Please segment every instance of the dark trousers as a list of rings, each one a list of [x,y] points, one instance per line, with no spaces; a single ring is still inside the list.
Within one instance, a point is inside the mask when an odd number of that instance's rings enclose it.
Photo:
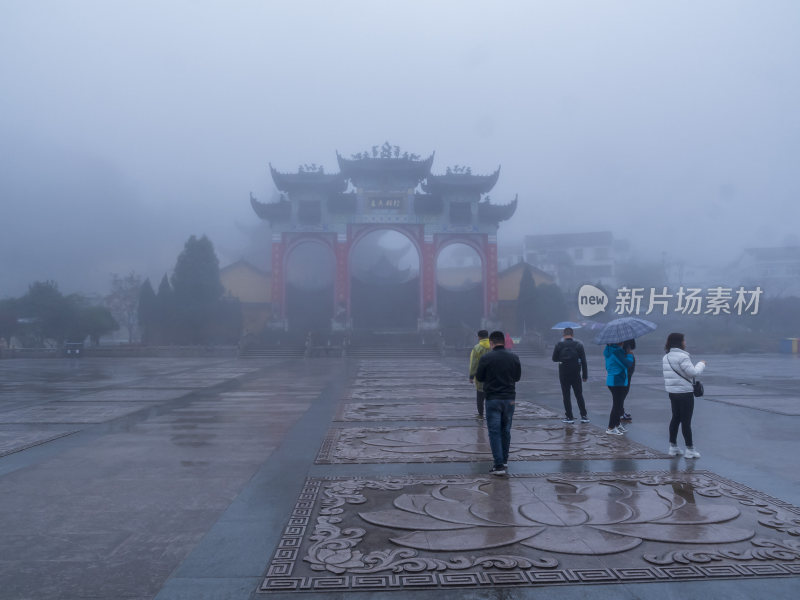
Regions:
[[[620,425],[623,404],[627,391],[626,386],[608,386],[612,396],[612,406],[610,414],[608,429],[611,429]]]
[[[480,416],[484,416],[484,407],[485,395],[482,390],[476,390],[476,395],[477,411]]]
[[[486,419],[490,445],[495,467],[500,467],[508,462],[510,443],[510,435],[515,405],[515,399],[506,399],[486,398]]]
[[[624,404],[630,390],[630,379],[629,382],[627,386],[625,386],[625,391],[622,400],[621,415],[624,415],[626,411],[625,410]]]
[[[694,406],[694,396],[692,392],[684,393],[669,393],[672,410],[672,418],[669,425],[669,441],[671,445],[676,445],[679,426],[680,426],[687,447],[693,447],[693,442],[691,424]]]
[[[582,392],[582,383],[580,371],[570,371],[559,369],[559,377],[562,393],[565,415],[569,419],[573,419],[572,403],[570,397],[570,389],[573,390],[580,413],[581,417],[586,417],[587,413]]]

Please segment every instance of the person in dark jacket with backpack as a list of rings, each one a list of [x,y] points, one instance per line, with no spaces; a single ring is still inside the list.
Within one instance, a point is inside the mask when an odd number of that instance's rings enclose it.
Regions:
[[[516,395],[515,384],[521,377],[521,364],[517,355],[505,349],[505,338],[502,331],[493,331],[489,337],[491,351],[481,356],[475,375],[475,380],[482,383],[485,396],[485,413],[490,443],[494,464],[489,473],[500,476],[506,475],[510,443],[510,435]]]
[[[568,327],[563,330],[563,338],[554,348],[552,360],[559,363],[559,376],[565,413],[565,418],[561,421],[568,424],[573,424],[574,420],[570,395],[570,389],[573,389],[580,413],[581,423],[588,423],[589,421],[582,392],[582,382],[586,382],[588,378],[588,369],[584,347],[581,343],[573,338],[574,332],[572,328]]]

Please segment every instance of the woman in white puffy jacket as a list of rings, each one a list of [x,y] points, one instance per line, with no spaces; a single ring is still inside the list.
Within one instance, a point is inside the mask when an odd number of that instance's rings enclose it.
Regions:
[[[701,374],[705,369],[706,361],[700,361],[694,365],[686,348],[685,336],[681,333],[669,333],[665,347],[665,355],[662,362],[665,385],[666,390],[669,394],[672,410],[672,418],[669,425],[669,456],[676,456],[684,455],[685,458],[699,458],[700,454],[694,447],[691,427],[691,423],[694,406],[693,379]],[[677,436],[680,426],[686,445],[686,452],[682,451],[677,445]]]

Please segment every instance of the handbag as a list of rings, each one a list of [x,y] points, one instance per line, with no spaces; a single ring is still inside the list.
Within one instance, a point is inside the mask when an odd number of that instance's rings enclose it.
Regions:
[[[698,380],[694,379],[690,380],[675,369],[670,360],[668,358],[668,362],[673,371],[688,382],[692,384],[693,390],[693,395],[696,397],[702,397],[704,394],[704,388],[702,383]]]

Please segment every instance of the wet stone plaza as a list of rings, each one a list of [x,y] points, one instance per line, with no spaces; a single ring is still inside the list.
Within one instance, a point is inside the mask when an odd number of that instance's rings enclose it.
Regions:
[[[342,598],[597,598],[797,598],[800,594],[800,360],[789,355],[707,356],[706,397],[697,400],[693,424],[699,460],[666,455],[669,402],[662,386],[660,356],[640,356],[626,408],[634,417],[624,437],[605,435],[610,400],[599,355],[589,354],[590,378],[584,389],[591,423],[565,424],[555,365],[544,357],[523,357],[507,477],[490,476],[491,456],[484,422],[476,416],[474,390],[466,379],[466,358],[344,359],[17,359],[0,361],[0,599],[67,599],[250,600]]]

